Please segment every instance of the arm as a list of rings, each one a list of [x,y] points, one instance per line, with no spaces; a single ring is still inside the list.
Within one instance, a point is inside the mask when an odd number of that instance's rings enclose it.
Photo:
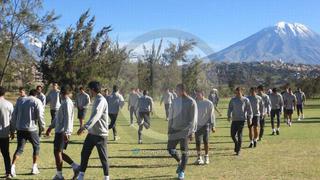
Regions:
[[[265,107],[263,99],[261,98],[259,106],[260,115],[263,116],[264,116],[264,111]]]
[[[198,113],[197,104],[195,102],[192,104],[191,113],[191,119],[192,117],[190,124],[189,131],[189,135],[191,135],[197,131],[197,125],[198,117]]]
[[[119,94],[119,99],[120,101],[119,106],[121,109],[124,105],[125,104],[123,96]]]
[[[73,114],[72,116],[73,110],[73,106],[71,104],[67,103],[66,106],[68,107],[64,108],[64,116],[65,120],[64,123],[65,121],[64,128],[65,134],[69,136],[72,134],[73,128]]]
[[[39,126],[39,132],[42,132],[45,128],[44,112],[44,107],[38,103],[36,105],[37,112],[36,110],[37,114],[37,115],[39,123],[38,122]]]
[[[153,100],[154,99],[150,98],[150,112],[153,112]]]
[[[85,125],[84,128],[88,130],[89,129],[91,129],[100,118],[103,112],[103,102],[101,101],[99,102],[98,103],[97,107],[95,107],[92,109],[92,113],[90,118]]]
[[[245,109],[246,107],[247,116],[247,120],[251,122],[253,115],[252,107],[250,102],[248,99],[246,102],[246,106]]]
[[[51,92],[49,92],[49,93],[46,97],[46,104],[48,104],[51,100]]]
[[[128,104],[128,110],[130,110],[131,100],[131,98],[132,94],[129,95]]]
[[[213,104],[211,102],[209,109],[210,114],[209,121],[210,124],[212,128],[215,128],[216,126],[216,121],[215,117],[214,108],[215,108]]]
[[[232,98],[229,103],[227,115],[227,117],[228,120],[229,122],[232,116],[231,114],[232,114],[233,109]]]

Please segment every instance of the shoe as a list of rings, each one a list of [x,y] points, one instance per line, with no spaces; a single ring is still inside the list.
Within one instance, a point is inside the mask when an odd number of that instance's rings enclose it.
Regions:
[[[247,148],[253,148],[253,143],[250,143],[249,147]]]
[[[304,119],[304,115],[302,115],[302,121]]]
[[[118,136],[114,136],[114,141],[116,141],[120,140],[120,137]]]
[[[72,180],[76,180],[78,176],[80,171],[79,168],[81,166],[79,166],[75,169],[73,169],[74,174],[72,178]]]
[[[279,130],[276,130],[276,134],[279,135],[280,135],[280,134]]]
[[[195,162],[196,165],[203,165],[204,163],[204,162],[201,156],[199,156]]]
[[[33,165],[31,172],[31,174],[36,175],[40,173],[39,169],[38,169],[37,165]]]
[[[271,135],[275,135],[275,130],[274,132],[273,130]]]
[[[289,125],[290,128],[292,126],[292,122],[290,120]]]
[[[138,144],[142,144],[142,140],[138,140]]]
[[[236,156],[240,156],[240,151],[237,151],[236,154]]]
[[[12,177],[16,177],[16,174],[15,165],[12,165],[11,168],[11,175]]]
[[[178,174],[178,179],[180,180],[184,180],[184,178],[185,176],[183,171],[180,171]]]
[[[5,179],[6,180],[11,180],[13,178],[11,174],[6,174]]]
[[[57,175],[55,175],[53,179],[54,180],[65,180],[63,176],[61,177],[60,177]]]
[[[257,141],[256,142],[255,140],[253,145],[255,149],[257,145]]]
[[[182,172],[181,165],[179,163],[178,166],[176,170],[177,175],[179,173],[180,173],[181,170]]]
[[[144,124],[144,120],[143,120],[139,123],[137,124],[140,126]]]
[[[210,156],[206,155],[204,157],[204,164],[208,165],[209,163],[209,157]]]
[[[133,123],[128,126],[132,127],[134,126],[134,125]]]

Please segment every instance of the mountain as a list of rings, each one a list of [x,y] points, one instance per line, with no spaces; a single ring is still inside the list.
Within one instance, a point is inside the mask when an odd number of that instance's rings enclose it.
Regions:
[[[40,60],[40,53],[43,42],[37,38],[30,35],[27,36],[20,41],[20,42],[26,49],[29,54],[36,60]]]
[[[265,28],[258,32],[245,39],[234,44],[218,52],[208,56],[210,60],[217,61],[240,62],[267,61],[281,60],[288,63],[318,64],[320,64],[320,35],[316,33],[304,25],[299,23],[294,23],[280,22],[275,25],[270,27]]]

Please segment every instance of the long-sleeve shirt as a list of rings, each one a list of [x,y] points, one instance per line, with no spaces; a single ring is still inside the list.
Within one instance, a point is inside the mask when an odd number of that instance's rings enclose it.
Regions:
[[[205,126],[209,126],[214,127],[216,126],[215,120],[214,107],[213,103],[209,100],[208,99],[204,99],[202,100],[196,100],[198,110],[198,114],[197,129],[198,130]]]
[[[168,132],[169,136],[172,135],[172,131],[175,132],[179,132],[173,136],[177,137],[181,137],[183,138],[197,131],[198,111],[197,104],[195,100],[189,96],[184,96],[182,97],[177,97],[173,102],[169,110]]]
[[[295,108],[295,107],[297,100],[295,95],[293,94],[288,93],[288,94],[284,100],[284,108],[290,110],[296,109]]]
[[[269,114],[271,109],[271,103],[270,99],[268,95],[264,93],[260,93],[262,94],[258,94],[262,99],[264,103],[263,112],[263,114],[261,115]]]
[[[108,104],[104,96],[99,93],[95,98],[94,102],[93,102],[91,115],[89,119],[85,125],[85,129],[87,129],[89,134],[100,136],[108,136]]]
[[[11,103],[3,98],[0,98],[0,138],[7,138],[9,135],[12,128],[10,127],[12,122],[12,115],[14,107],[13,107],[12,103]]]
[[[253,116],[258,116],[259,118],[262,114],[263,116],[264,110],[264,103],[261,97],[257,95],[253,96],[248,96],[247,98],[249,99],[252,109]]]
[[[15,106],[13,114],[12,121],[13,130],[30,131],[37,131],[38,129],[38,125],[43,129],[45,128],[44,113],[44,107],[41,101],[37,98],[32,96],[27,96],[29,97],[25,97],[18,101],[16,105]]]
[[[165,92],[162,96],[161,100],[161,104],[163,102],[165,104],[172,104],[172,102],[174,98],[173,94],[170,92]]]
[[[130,93],[128,103],[128,107],[130,108],[131,107],[135,107],[136,108],[137,103],[140,96],[139,97],[138,93]]]
[[[62,100],[61,106],[60,107],[55,117],[55,118],[50,126],[50,128],[54,128],[55,129],[55,133],[64,133],[67,135],[71,135],[73,130],[74,112],[74,106],[72,101],[68,96],[66,99]]]
[[[298,105],[302,105],[304,103],[306,99],[305,93],[301,91],[297,91],[295,94],[295,95],[297,99],[297,103]]]
[[[271,103],[271,109],[274,110],[278,109],[282,109],[282,108],[284,104],[282,96],[280,93],[271,93],[269,96]]]
[[[113,92],[112,94],[107,97],[108,106],[109,108],[108,110],[109,114],[118,114],[119,110],[123,107],[124,103],[124,99],[122,95],[117,92]]]
[[[51,90],[47,96],[46,99],[46,103],[50,103],[50,109],[53,110],[58,110],[61,104],[60,103],[60,92],[59,90],[55,91],[56,90]]]
[[[75,104],[77,108],[84,109],[88,108],[88,106],[90,103],[90,96],[86,93],[79,93],[76,98]]]
[[[143,96],[138,99],[137,106],[137,110],[138,114],[140,112],[151,112],[153,109],[153,99],[149,96],[145,95]]]
[[[39,95],[37,97],[42,103],[44,107],[46,104],[46,96],[42,93],[39,93]]]
[[[214,93],[210,93],[208,97],[209,101],[210,100],[216,107],[219,101],[219,97],[217,93],[216,92]]]
[[[227,116],[228,118],[232,118],[232,121],[242,121],[251,120],[253,115],[252,114],[252,108],[249,99],[245,97],[235,97],[230,100],[228,110]]]

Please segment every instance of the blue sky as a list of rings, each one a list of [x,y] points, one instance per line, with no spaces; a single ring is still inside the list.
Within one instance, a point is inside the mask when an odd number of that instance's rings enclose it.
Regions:
[[[96,16],[96,30],[106,25],[112,25],[113,29],[111,36],[118,39],[121,43],[125,44],[141,34],[158,29],[173,29],[182,30],[193,34],[202,39],[216,51],[220,50],[268,26],[274,25],[279,21],[298,22],[306,25],[320,34],[320,1],[316,0],[116,0],[44,0],[44,6],[45,10],[50,10],[54,9],[56,13],[62,16],[57,23],[59,28],[62,30],[71,25],[74,25],[81,13],[88,9],[91,9],[91,14]]]

